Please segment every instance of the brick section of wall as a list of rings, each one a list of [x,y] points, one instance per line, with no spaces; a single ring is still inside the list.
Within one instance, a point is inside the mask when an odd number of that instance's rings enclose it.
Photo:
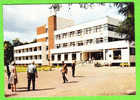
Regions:
[[[43,34],[46,33],[46,25],[42,25],[44,26],[37,27],[37,35]]]
[[[36,42],[45,42],[46,40],[46,38],[41,38],[36,40],[38,41]]]
[[[48,49],[49,51],[48,56],[50,60],[50,54],[51,56],[50,51],[50,50],[54,48],[54,30],[56,30],[56,16],[50,16],[48,19]]]
[[[48,49],[53,49],[54,47],[54,30],[56,30],[56,16],[50,16],[48,19],[48,40],[49,46],[48,44]]]

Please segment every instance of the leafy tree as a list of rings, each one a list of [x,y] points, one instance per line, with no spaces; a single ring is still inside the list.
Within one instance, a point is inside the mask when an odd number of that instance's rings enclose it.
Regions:
[[[24,45],[23,44],[18,38],[17,38],[13,40],[12,40],[14,48],[16,46]]]
[[[134,19],[134,3],[114,3],[114,7],[115,6],[119,9],[118,12],[126,17],[125,19],[120,25],[117,30],[117,31],[121,33],[125,33],[126,35],[126,39],[128,39],[130,41],[134,41],[135,39],[135,33],[134,28],[135,30]]]
[[[13,52],[13,45],[8,41],[4,41],[4,64],[7,65],[11,63],[14,59]]]

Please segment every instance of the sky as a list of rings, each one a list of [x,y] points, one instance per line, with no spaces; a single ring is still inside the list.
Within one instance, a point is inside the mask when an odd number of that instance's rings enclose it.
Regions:
[[[4,5],[3,10],[3,17],[4,35],[4,40],[11,41],[17,38],[22,42],[29,42],[33,41],[34,38],[35,40],[36,34],[36,28],[45,24],[47,25],[48,21],[48,17],[50,16],[51,12],[50,8],[49,10],[50,5],[48,4],[44,5],[46,4],[41,5],[42,4],[38,5]],[[57,16],[66,18],[74,20],[75,24],[80,24],[95,20],[103,18],[106,16],[109,16],[120,20],[124,20],[124,16],[118,14],[118,9],[115,7],[114,6],[110,7],[110,4],[106,4],[105,6],[97,5],[96,4],[93,8],[85,9],[79,7],[79,4],[73,4],[70,8],[71,8],[69,11],[69,6],[67,4],[63,4],[62,7],[58,13],[57,11]]]

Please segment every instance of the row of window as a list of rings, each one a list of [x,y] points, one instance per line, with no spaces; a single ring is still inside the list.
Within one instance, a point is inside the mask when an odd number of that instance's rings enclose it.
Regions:
[[[60,44],[56,44],[56,48],[67,47],[81,46],[91,44],[93,43],[94,39],[87,39],[89,40],[81,41],[73,42]],[[105,40],[102,38],[96,38],[95,42],[97,43],[101,43]]]
[[[42,47],[41,49],[41,46],[37,46],[39,47],[28,48],[19,50],[16,50],[13,52],[18,53],[31,52],[34,51],[41,51]]]
[[[88,34],[92,33],[99,32],[107,30],[112,31],[116,31],[117,26],[112,25],[108,24],[102,24],[104,25],[93,26],[95,27],[90,27],[82,29],[81,29],[74,31],[69,32],[56,35],[55,39],[56,37],[56,40],[64,39],[62,38],[68,38],[66,37],[70,38],[68,37],[81,36],[83,34]]]
[[[72,56],[72,60],[76,60],[76,53],[72,53],[71,56]],[[68,56],[68,54],[64,54],[64,60],[67,61],[68,59],[69,54]],[[61,54],[58,54],[57,57],[57,61],[61,61]],[[55,57],[54,58],[54,54],[51,55],[51,60],[54,61]]]
[[[34,56],[29,56],[17,57],[13,58],[16,60],[33,60],[42,59],[42,56],[40,55],[36,55]]]

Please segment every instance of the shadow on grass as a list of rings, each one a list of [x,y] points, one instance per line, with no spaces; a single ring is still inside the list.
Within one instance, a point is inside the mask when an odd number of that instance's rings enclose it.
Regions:
[[[27,90],[27,88],[24,87],[24,88],[18,88],[18,89],[22,89],[22,90],[17,90],[17,92],[43,91],[43,90],[52,90],[52,89],[56,89],[56,88],[44,88],[44,89],[35,89],[35,90],[33,90],[32,89],[29,91]],[[24,89],[24,90],[23,89]]]
[[[87,76],[74,76],[78,78],[86,77]]]
[[[78,83],[78,81],[68,81],[70,82],[66,82],[69,83]]]
[[[17,89],[27,89],[27,87],[17,87]]]
[[[5,94],[5,97],[9,97],[17,95],[18,94]]]

